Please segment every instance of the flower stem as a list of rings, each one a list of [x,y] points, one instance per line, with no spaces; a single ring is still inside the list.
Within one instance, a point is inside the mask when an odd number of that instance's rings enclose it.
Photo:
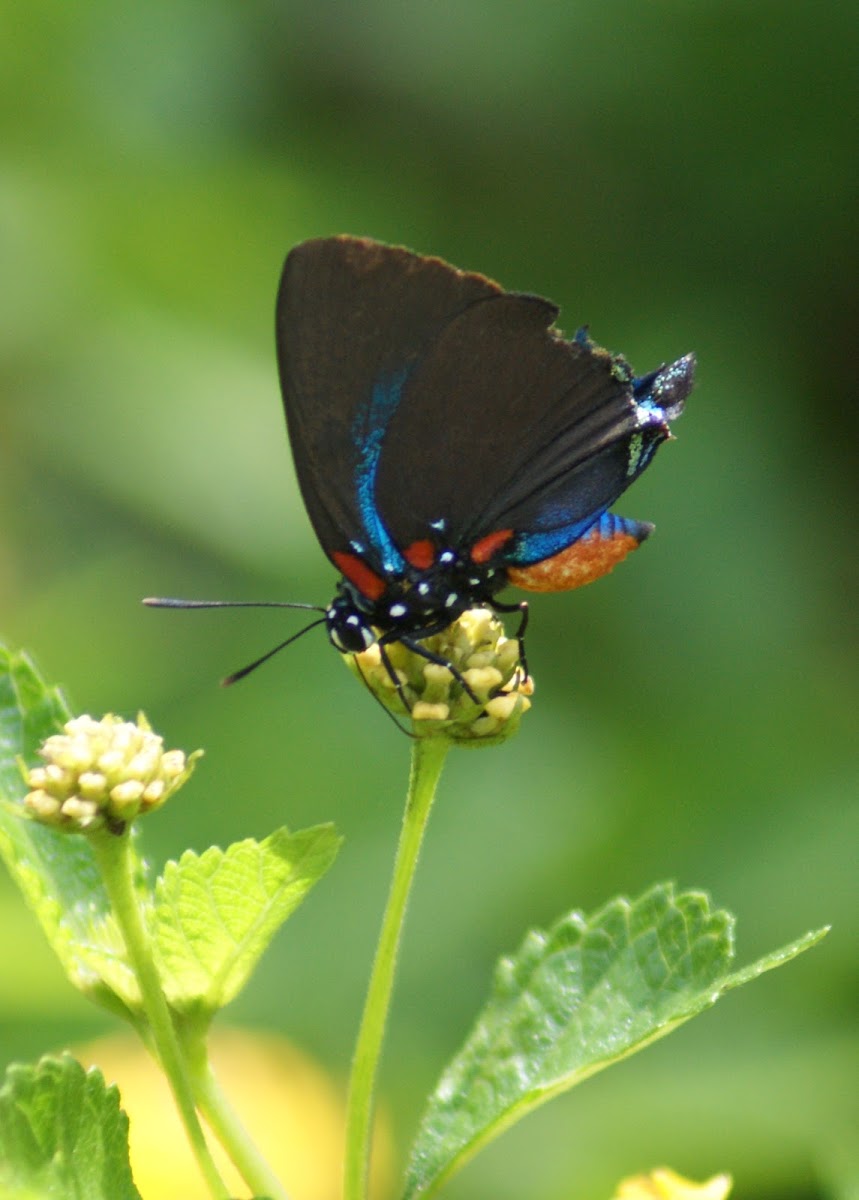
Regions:
[[[190,1044],[184,1040],[194,1092],[200,1109],[212,1131],[255,1196],[264,1196],[269,1200],[289,1200],[287,1193],[249,1134],[221,1088],[208,1060],[204,1042]]]
[[[414,741],[408,794],[387,904],[383,920],[353,1059],[347,1114],[344,1189],[344,1200],[366,1200],[375,1084],[392,990],[397,956],[407,903],[424,833],[449,743],[444,737],[426,737]]]
[[[111,904],[111,908],[124,940],[130,963],[140,988],[143,1008],[162,1067],[170,1086],[192,1150],[212,1196],[219,1200],[227,1200],[230,1194],[211,1156],[196,1110],[193,1094],[171,1015],[151,953],[149,940],[141,913],[141,900],[133,884],[129,834],[116,835],[100,830],[89,839]]]

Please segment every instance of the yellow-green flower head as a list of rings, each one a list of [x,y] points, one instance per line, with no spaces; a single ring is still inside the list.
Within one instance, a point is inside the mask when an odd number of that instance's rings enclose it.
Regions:
[[[40,822],[73,832],[89,832],[106,826],[120,831],[137,816],[160,806],[189,776],[202,750],[187,756],[180,750],[163,751],[163,739],[152,731],[142,712],[134,725],[110,713],[98,721],[85,714],[66,722],[63,733],[50,736],[39,750],[47,765],[26,771],[25,778],[30,790],[24,801],[29,814]]]
[[[429,661],[400,642],[391,642],[384,648],[399,682],[405,704],[382,660],[382,650],[378,643],[355,655],[343,655],[350,667],[393,714],[410,717],[416,736],[442,736],[464,745],[489,745],[506,739],[516,731],[522,716],[530,707],[533,684],[521,665],[519,640],[506,638],[502,624],[490,609],[476,608],[465,612],[443,632],[421,642],[430,653],[452,664],[477,698],[476,703],[447,665]]]

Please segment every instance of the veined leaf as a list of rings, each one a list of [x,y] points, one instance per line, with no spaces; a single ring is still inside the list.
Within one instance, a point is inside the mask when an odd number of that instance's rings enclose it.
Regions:
[[[725,992],[796,956],[822,938],[825,929],[810,934],[738,972],[728,973],[734,955],[732,915],[711,908],[707,895],[696,891],[676,895],[670,885],[658,885],[637,900],[615,899],[588,919],[577,911],[561,919],[549,931],[531,931],[516,954],[499,961],[490,998],[464,1046],[445,1070],[421,1122],[408,1167],[404,1195],[407,1200],[430,1195],[478,1149],[536,1106],[662,1036],[714,1003]]]
[[[211,848],[200,856],[187,851],[177,863],[168,863],[163,877],[157,881],[153,930],[161,975],[169,1002],[175,1010],[210,1015],[237,995],[279,927],[301,902],[309,890],[333,862],[341,842],[332,825],[323,825],[291,834],[283,828],[260,843],[248,838],[225,849]]]
[[[38,749],[43,740],[57,732],[71,715],[59,689],[45,684],[27,655],[0,648],[0,854],[74,986],[105,1006],[128,1017],[126,1004],[132,1002],[137,989],[125,959],[124,949],[109,914],[109,904],[90,848],[84,836],[61,834],[24,817],[22,802],[28,790],[19,765],[32,766],[39,764]],[[137,865],[142,878],[142,862]]]
[[[11,1065],[0,1089],[0,1194],[7,1200],[45,1200],[49,1197],[61,1197],[65,1200],[142,1200],[133,1182],[128,1157],[128,1120],[119,1103],[119,1095],[115,1086],[107,1087],[98,1070],[87,1070],[66,1054],[61,1058],[45,1058],[35,1065]]]

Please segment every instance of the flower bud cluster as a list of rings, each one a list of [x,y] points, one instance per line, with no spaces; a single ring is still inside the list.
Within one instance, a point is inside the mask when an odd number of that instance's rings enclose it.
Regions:
[[[398,715],[409,715],[417,736],[443,736],[463,744],[491,744],[515,733],[522,715],[529,707],[534,684],[521,665],[519,641],[505,637],[503,625],[490,609],[478,608],[464,612],[451,626],[421,643],[429,652],[454,666],[460,677],[440,662],[429,661],[400,642],[389,643],[384,648],[400,686],[399,692],[384,663],[378,642],[359,654],[346,656],[351,667],[390,711]],[[470,696],[460,680],[465,680],[477,700]]]
[[[135,725],[109,713],[99,721],[85,714],[66,723],[63,733],[48,737],[39,751],[46,764],[26,771],[25,778],[30,790],[24,802],[30,815],[41,822],[73,832],[90,832],[103,826],[124,826],[139,815],[159,806],[189,777],[201,750],[187,756],[180,750],[163,751],[163,738],[153,733],[141,712]]]

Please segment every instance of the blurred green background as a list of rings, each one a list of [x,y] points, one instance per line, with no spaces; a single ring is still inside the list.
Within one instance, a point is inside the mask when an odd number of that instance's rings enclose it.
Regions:
[[[333,819],[348,839],[334,871],[287,927],[229,1020],[284,1032],[344,1077],[397,836],[409,748],[317,633],[230,692],[215,683],[299,626],[298,614],[148,612],[138,602],[149,594],[328,601],[335,581],[298,501],[283,425],[273,354],[272,303],[284,252],[304,237],[345,231],[409,245],[558,301],[568,331],[583,323],[642,372],[694,348],[700,380],[676,435],[619,511],[658,523],[658,535],[618,573],[579,593],[534,598],[528,653],[539,691],[517,740],[491,753],[451,756],[411,911],[382,1080],[396,1135],[405,1149],[426,1093],[483,999],[494,958],[517,944],[525,928],[664,878],[703,888],[739,915],[742,962],[826,921],[835,931],[814,953],[734,996],[684,1031],[545,1108],[480,1156],[445,1191],[454,1200],[600,1200],[620,1175],[665,1162],[694,1177],[730,1169],[740,1197],[812,1199],[859,1195],[856,997],[857,880],[855,582],[855,209],[859,7],[847,4],[506,0],[245,3],[6,1],[0,43],[0,629],[13,644],[27,646],[80,711],[146,712],[171,745],[207,750],[191,786],[145,833],[153,862],[213,843]],[[27,1058],[111,1026],[68,990],[16,894],[2,884],[1,1058]]]

